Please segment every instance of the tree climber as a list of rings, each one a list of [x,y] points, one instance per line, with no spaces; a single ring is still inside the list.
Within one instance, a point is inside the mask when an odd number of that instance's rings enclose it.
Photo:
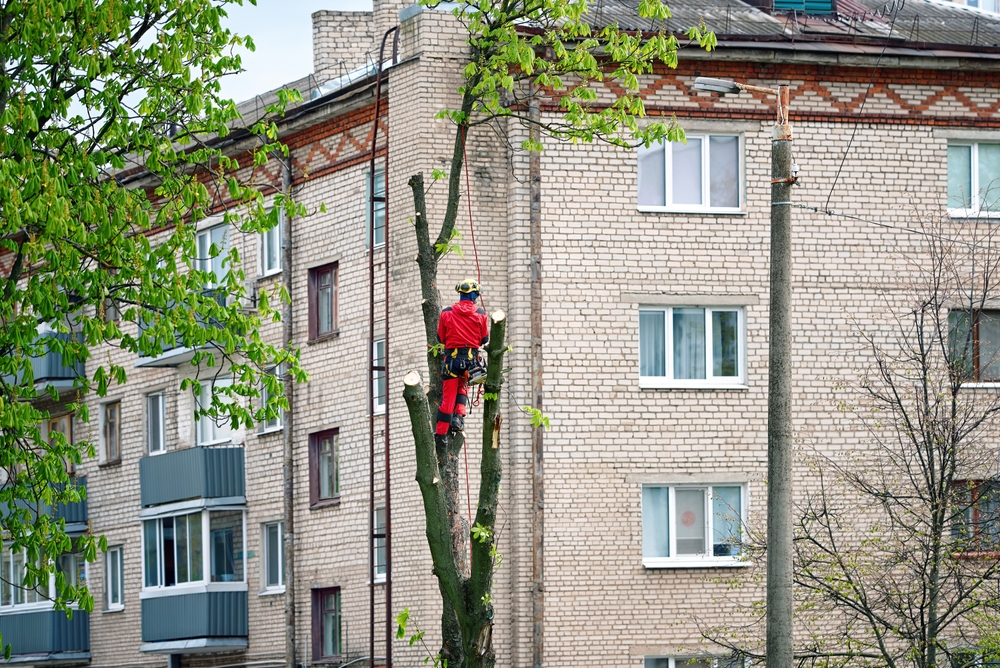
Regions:
[[[442,370],[442,396],[437,418],[435,433],[437,437],[443,437],[450,430],[463,431],[468,402],[468,385],[481,383],[485,378],[485,371],[478,349],[487,343],[489,336],[487,313],[476,304],[481,290],[479,284],[470,278],[455,285],[460,296],[459,301],[449,307],[444,308],[440,316],[437,332],[438,341],[444,346],[444,356]]]

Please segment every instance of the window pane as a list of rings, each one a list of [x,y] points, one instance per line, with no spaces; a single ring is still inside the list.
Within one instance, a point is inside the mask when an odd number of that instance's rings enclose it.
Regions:
[[[711,207],[726,207],[735,208],[739,207],[739,136],[713,136],[709,139],[710,203]]]
[[[949,145],[948,150],[948,206],[952,208],[966,208],[970,206],[971,202],[972,181],[971,176],[971,146],[953,146]]]
[[[222,264],[227,260],[228,248],[228,227],[224,225],[210,229],[211,243],[216,246],[217,254],[211,259],[211,269],[215,275],[217,283],[221,283],[227,270]]]
[[[107,558],[108,562],[107,584],[108,590],[108,605],[121,605],[121,548],[109,550]]]
[[[385,243],[385,202],[380,202],[376,201],[374,204],[374,245],[380,245]],[[374,187],[374,193],[376,197],[385,197],[385,184],[384,171],[376,171]]]
[[[985,210],[992,212],[1000,211],[1000,144],[978,144],[978,180],[982,203]]]
[[[239,511],[224,511],[210,513],[211,545],[211,581],[216,582],[230,582],[243,580],[243,543],[242,531],[243,513]]]
[[[704,379],[706,375],[705,360],[706,355],[705,346],[705,309],[695,308],[673,308],[673,345],[674,379]]]
[[[677,489],[675,493],[675,515],[676,547],[678,555],[699,555],[705,553],[705,495],[704,490],[683,490]]]
[[[161,452],[163,448],[163,395],[157,394],[147,396],[147,435],[148,451],[151,453]]]
[[[672,204],[691,204],[698,205],[702,204],[702,139],[689,137],[686,144],[680,143],[672,143],[673,160],[672,165]]]
[[[163,561],[163,586],[174,586],[176,583],[176,561],[174,531],[174,518],[163,518],[161,521],[161,531],[162,549],[161,553]]]
[[[322,636],[323,656],[334,656],[340,653],[339,593],[333,593],[323,595],[322,606]]]
[[[203,554],[202,514],[198,512],[188,515],[188,534],[190,558],[190,565],[191,581],[199,581],[204,579]]]
[[[713,487],[713,556],[736,556],[739,552],[738,545],[741,533],[741,488],[737,486]]]
[[[189,562],[188,522],[186,517],[179,517],[176,521],[175,538],[176,542],[177,576],[177,583],[183,583],[190,582]]]
[[[267,551],[266,556],[267,565],[266,586],[277,586],[281,584],[280,572],[281,546],[281,538],[278,524],[271,524],[266,526],[266,547]]]
[[[949,337],[949,353],[951,357],[951,363],[959,370],[964,371],[965,377],[971,379],[973,375],[973,347],[971,321],[970,313],[966,311],[950,311],[948,315]]]
[[[982,483],[980,486],[979,517],[977,532],[981,547],[993,549],[1000,545],[1000,486],[996,483]]]
[[[0,553],[0,573],[2,573],[2,580],[0,580],[0,605],[11,605],[12,580],[11,569],[11,555],[9,549],[2,549],[2,553]]]
[[[735,377],[739,375],[738,344],[738,311],[712,311],[713,354],[713,377]]]
[[[281,244],[281,222],[276,226],[264,233],[265,257],[265,271],[272,271],[280,268],[281,264],[281,258],[280,254]]]
[[[980,381],[995,381],[1000,380],[1000,311],[982,311],[979,315],[979,355]]]
[[[644,668],[669,668],[669,658],[644,658]]]
[[[713,660],[710,658],[693,658],[687,659],[676,660],[675,663],[676,668],[712,668]]]
[[[329,272],[320,276],[320,285],[317,295],[318,302],[317,307],[317,323],[318,333],[322,334],[332,331],[333,327],[332,316],[332,288]]]
[[[22,552],[18,551],[12,553],[12,571],[11,575],[13,587],[13,604],[25,603],[25,591],[22,587],[24,575],[24,556]]]
[[[320,440],[319,455],[319,495],[321,499],[326,499],[331,498],[336,495],[337,491],[335,452],[333,447],[334,437],[325,437]]]
[[[640,311],[639,341],[640,345],[640,376],[649,376],[662,377],[666,376],[665,361],[665,313],[661,311]]]
[[[386,375],[384,370],[373,371],[373,388],[374,392],[373,401],[373,411],[380,411],[384,409],[386,400]],[[373,360],[373,366],[385,366],[385,341],[374,341]]]
[[[669,518],[669,487],[643,487],[642,495],[643,547],[643,557],[669,557],[669,536],[668,532]]]
[[[157,520],[146,520],[144,523],[144,555],[145,587],[153,587],[158,585],[158,570],[157,545]]]
[[[640,146],[638,150],[638,205],[643,206],[665,206],[665,182],[664,143],[657,143],[647,148]]]

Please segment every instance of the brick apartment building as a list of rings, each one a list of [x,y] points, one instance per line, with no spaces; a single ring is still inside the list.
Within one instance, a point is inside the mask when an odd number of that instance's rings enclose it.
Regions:
[[[649,114],[675,114],[688,133],[688,143],[633,152],[605,145],[547,145],[535,175],[525,155],[508,153],[489,131],[475,131],[468,139],[471,202],[486,303],[509,313],[510,372],[505,383],[501,553],[494,593],[498,666],[528,666],[540,645],[545,665],[673,668],[686,658],[711,666],[698,624],[721,619],[748,601],[719,604],[724,580],[744,567],[727,538],[736,523],[762,517],[765,493],[770,129],[774,105],[748,95],[721,98],[691,89],[696,75],[728,78],[766,86],[789,84],[800,203],[832,210],[889,225],[794,211],[795,396],[797,434],[836,450],[856,439],[833,404],[832,386],[861,366],[849,319],[871,313],[875,285],[899,269],[892,254],[921,252],[921,239],[902,231],[911,206],[943,211],[963,172],[973,190],[1000,175],[984,157],[1000,147],[1000,19],[935,0],[909,0],[894,23],[863,13],[876,3],[853,0],[760,8],[735,0],[672,2],[671,30],[703,20],[720,38],[716,53],[684,48],[677,70],[661,69],[641,81]],[[312,379],[294,390],[292,417],[294,560],[285,563],[282,458],[286,432],[281,420],[239,433],[194,417],[195,397],[178,386],[196,371],[185,348],[134,361],[127,388],[91,404],[88,424],[52,404],[50,425],[100,443],[99,456],[76,470],[89,491],[85,505],[59,509],[73,529],[107,536],[109,550],[90,566],[69,564],[96,597],[95,611],[66,619],[43,602],[5,591],[0,602],[0,630],[18,662],[30,665],[149,666],[279,666],[285,661],[285,601],[294,593],[296,658],[300,665],[340,664],[369,655],[369,586],[376,587],[376,655],[384,656],[385,548],[380,539],[369,565],[369,414],[390,411],[393,613],[407,606],[434,649],[440,614],[437,584],[432,575],[400,381],[405,370],[425,368],[408,176],[447,167],[455,129],[434,114],[454,103],[466,52],[461,25],[448,13],[378,1],[372,13],[317,12],[314,17],[315,74],[297,83],[305,98],[282,123],[282,137],[291,150],[290,190],[315,214],[291,221],[292,266],[282,266],[280,232],[252,236],[218,227],[218,216],[198,225],[205,241],[239,246],[257,288],[291,277],[292,338]],[[374,239],[367,234],[369,161],[374,114],[373,52],[384,31],[399,22],[399,58],[386,70],[378,156],[388,155],[388,171],[374,175],[389,207],[377,206]],[[542,386],[551,428],[544,434],[544,476],[533,477],[532,428],[519,407],[531,403],[530,323],[534,314],[543,324]],[[369,350],[369,254],[373,246],[376,283],[390,271],[389,381],[378,371],[368,406],[369,368],[386,357],[383,337]],[[440,269],[442,287],[475,273],[465,219],[466,258],[451,256]],[[625,2],[597,2],[596,20],[645,29]],[[79,372],[44,358],[35,377],[68,386]],[[528,183],[536,175],[540,184],[541,224],[532,230]],[[421,650],[396,642],[395,665],[419,665]],[[532,487],[544,483],[544,525],[533,520]],[[540,262],[543,303],[531,302],[530,289],[533,262]],[[441,220],[443,188],[430,189],[430,220]],[[533,633],[533,591],[543,592],[541,632]],[[375,525],[384,524],[384,488],[377,473]],[[543,537],[544,571],[533,571],[532,543]],[[277,192],[284,177],[276,164],[266,176]],[[838,167],[854,130],[855,141],[834,189]],[[273,323],[263,334],[278,343],[282,325]],[[476,439],[470,439],[470,468],[477,470]],[[508,130],[516,147],[525,131],[512,124]],[[390,266],[382,260],[388,222]],[[242,105],[252,115],[263,100]],[[375,314],[386,306],[379,288]]]

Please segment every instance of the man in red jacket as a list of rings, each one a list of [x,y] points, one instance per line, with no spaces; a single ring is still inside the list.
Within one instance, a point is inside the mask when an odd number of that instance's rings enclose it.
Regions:
[[[484,310],[476,305],[481,289],[475,280],[466,279],[455,286],[460,298],[458,302],[442,310],[437,331],[437,339],[445,347],[442,374],[442,398],[438,413],[435,434],[442,437],[451,429],[458,431],[464,430],[464,418],[467,412],[468,396],[468,384],[471,373],[474,382],[482,379],[483,373],[482,363],[479,359],[479,348],[487,343],[489,336],[487,316]]]

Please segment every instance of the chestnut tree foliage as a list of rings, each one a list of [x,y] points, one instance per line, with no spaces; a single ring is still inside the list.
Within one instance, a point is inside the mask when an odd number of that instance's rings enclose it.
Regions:
[[[432,225],[428,217],[426,185],[420,172],[408,178],[415,207],[414,226],[417,237],[429,384],[425,392],[416,374],[407,377],[405,393],[416,447],[417,475],[425,507],[427,537],[443,601],[441,660],[451,668],[494,665],[492,579],[499,556],[496,549],[497,500],[502,471],[497,449],[500,426],[498,407],[501,394],[505,319],[503,312],[494,313],[485,387],[479,496],[475,518],[462,518],[457,461],[465,440],[461,432],[436,445],[431,427],[441,395],[440,362],[436,331],[442,303],[437,287],[437,268],[442,258],[457,247],[455,224],[460,207],[465,141],[479,127],[492,129],[511,151],[510,131],[525,126],[529,137],[517,147],[522,150],[541,151],[546,140],[577,142],[605,141],[624,147],[657,141],[684,141],[684,133],[674,120],[646,122],[638,82],[658,64],[676,68],[680,41],[662,27],[671,12],[661,0],[638,0],[633,10],[653,27],[650,32],[620,30],[616,25],[591,25],[588,0],[483,0],[462,2],[452,11],[467,29],[468,59],[458,93],[459,106],[438,113],[455,124],[450,170],[433,174],[447,182],[446,206],[443,218]],[[714,34],[697,25],[686,36],[696,47],[712,49],[716,44]],[[558,112],[542,115],[532,111],[536,104],[557,105]],[[533,427],[542,430],[548,419],[534,411]],[[434,7],[439,0],[423,0],[423,4]]]
[[[90,535],[72,541],[49,508],[80,500],[84,493],[67,474],[68,466],[95,456],[95,441],[83,437],[73,442],[42,427],[54,411],[72,411],[98,433],[97,421],[85,401],[125,384],[137,356],[153,357],[178,344],[200,350],[191,363],[235,378],[232,389],[221,389],[206,411],[219,419],[246,426],[276,414],[282,404],[280,379],[262,372],[278,363],[301,379],[295,354],[264,342],[259,335],[261,321],[278,317],[269,302],[286,294],[257,295],[257,309],[240,308],[245,276],[237,249],[212,246],[207,257],[198,257],[194,227],[223,201],[230,203],[224,220],[245,232],[258,232],[277,224],[279,208],[293,215],[299,208],[279,193],[269,209],[253,182],[256,170],[282,153],[274,123],[265,120],[243,129],[234,102],[220,98],[219,77],[241,69],[233,47],[253,45],[222,27],[226,5],[243,0],[0,0],[0,421],[0,529],[6,549],[23,552],[27,566],[9,585],[47,591],[56,556],[74,550],[93,562],[104,540]],[[61,394],[51,383],[34,381],[32,359],[58,354],[67,368],[85,360],[87,373]],[[56,573],[56,606],[91,610],[94,601],[85,586],[73,586]],[[231,399],[256,397],[263,382],[272,398],[265,407]]]

